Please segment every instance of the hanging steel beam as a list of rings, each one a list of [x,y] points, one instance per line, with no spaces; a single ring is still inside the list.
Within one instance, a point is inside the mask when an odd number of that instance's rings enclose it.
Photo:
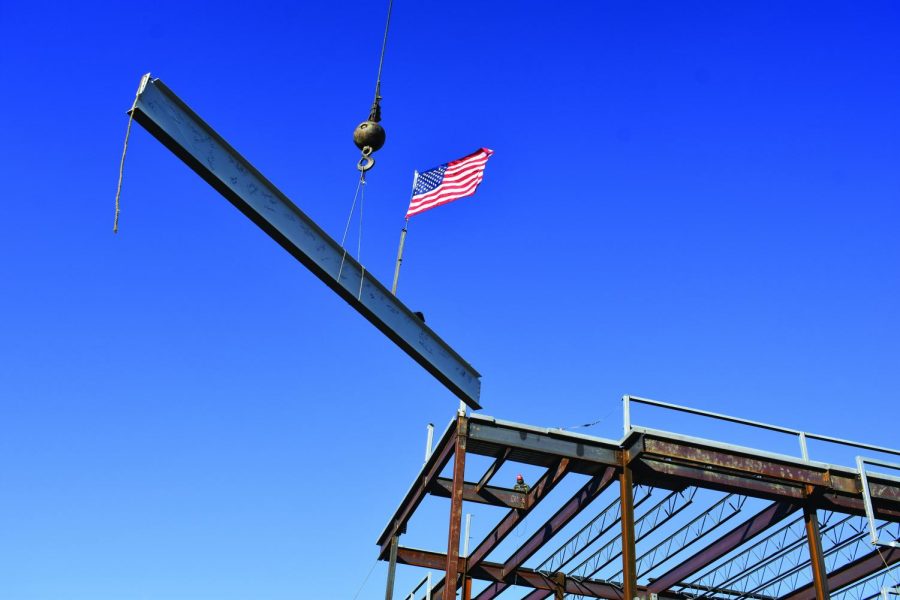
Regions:
[[[147,74],[142,80],[132,113],[135,120],[140,124],[280,245],[469,406],[479,410],[480,375],[457,353],[338,244],[247,161],[165,85]]]

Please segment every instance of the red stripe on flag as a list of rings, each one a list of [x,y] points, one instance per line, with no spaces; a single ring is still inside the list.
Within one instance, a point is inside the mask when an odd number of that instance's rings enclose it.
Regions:
[[[406,217],[410,217],[440,205],[474,194],[483,179],[484,168],[493,151],[486,148],[482,148],[477,151],[465,157],[449,162],[439,185],[425,193],[413,196]]]

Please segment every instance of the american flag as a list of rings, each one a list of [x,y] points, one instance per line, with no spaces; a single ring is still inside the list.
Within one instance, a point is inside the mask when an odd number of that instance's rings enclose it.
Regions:
[[[482,182],[485,166],[493,151],[486,148],[481,148],[472,154],[418,174],[416,178],[411,201],[406,217],[407,218],[451,201],[474,194],[478,186]]]

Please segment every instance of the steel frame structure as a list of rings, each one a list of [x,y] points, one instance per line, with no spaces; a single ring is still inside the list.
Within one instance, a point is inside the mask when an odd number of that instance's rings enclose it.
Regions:
[[[857,469],[810,461],[807,438],[900,456],[899,451],[627,395],[624,399],[624,437],[618,441],[514,423],[458,412],[429,457],[378,540],[379,558],[390,561],[387,596],[392,596],[395,565],[400,563],[445,571],[444,579],[432,588],[427,577],[425,596],[455,599],[458,587],[469,600],[472,577],[487,582],[475,600],[491,600],[514,586],[530,588],[528,600],[573,596],[627,600],[643,597],[677,600],[699,597],[726,600],[823,600],[827,598],[886,598],[900,590],[900,478],[866,471],[866,464],[900,470],[900,464],[859,457]],[[129,114],[252,221],[470,407],[479,409],[480,375],[452,349],[159,80],[144,76]],[[797,436],[801,458],[635,426],[630,418],[632,401]],[[446,553],[401,547],[399,541],[417,507],[429,495],[451,499]],[[501,563],[487,560],[503,541],[567,476],[577,474],[588,478],[578,491]],[[468,557],[459,554],[463,501],[498,506],[507,512]],[[605,491],[618,484],[618,499],[534,569],[525,564]],[[546,471],[527,492],[490,485],[491,479],[507,461],[542,467]],[[651,540],[691,504],[700,489],[727,494],[668,536],[638,554],[638,543]],[[470,454],[489,456],[495,460],[475,484],[464,481],[466,457]],[[763,508],[717,538],[709,537],[729,520],[739,520],[747,497],[767,502]],[[648,496],[635,500],[635,487],[668,490],[668,495],[636,518],[635,510]],[[819,522],[822,511],[840,515],[837,523]],[[865,517],[863,526],[844,528],[850,517]],[[866,529],[875,548],[861,554]],[[798,518],[774,533],[769,531],[796,513]],[[561,568],[576,559],[579,565],[567,573]],[[440,477],[452,460],[452,478]],[[618,527],[613,540],[600,541]],[[606,578],[599,577],[608,566],[613,569]]]
[[[636,426],[627,421],[627,433],[617,441],[555,429],[540,428],[485,416],[460,414],[451,422],[377,541],[380,559],[391,561],[391,549],[396,547],[395,562],[445,572],[430,592],[432,598],[455,599],[460,588],[468,600],[471,579],[487,582],[473,598],[488,600],[513,587],[530,589],[526,599],[577,597],[629,600],[636,598],[741,600],[817,600],[876,596],[898,584],[900,548],[869,546],[867,515],[880,521],[879,531],[892,537],[900,528],[900,478],[869,472],[864,484],[857,469],[810,460],[801,438],[802,456],[796,457]],[[445,553],[406,547],[398,543],[418,505],[428,496],[450,497],[449,533]],[[588,476],[585,484],[544,523],[530,528],[534,533],[502,562],[491,554],[566,475]],[[459,554],[459,532],[464,501],[492,505],[507,512],[468,557]],[[526,493],[488,484],[504,462],[508,462],[543,467],[544,473]],[[618,500],[602,504],[595,517],[553,549],[549,543],[603,492],[618,487]],[[697,489],[723,495],[691,519],[672,519],[693,500]],[[465,455],[478,455],[494,459],[477,483],[464,480]],[[541,550],[545,558],[529,568],[526,563]],[[850,442],[854,446],[900,454],[894,450]],[[637,551],[643,537],[658,529],[656,534],[643,540],[653,546]],[[745,501],[752,498],[760,510],[745,511]],[[453,462],[453,479],[440,475]],[[648,500],[654,489],[664,494]]]

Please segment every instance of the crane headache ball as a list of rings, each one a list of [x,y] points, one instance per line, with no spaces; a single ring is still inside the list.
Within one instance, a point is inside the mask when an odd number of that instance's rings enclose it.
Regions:
[[[376,151],[383,147],[386,139],[386,134],[384,129],[378,122],[367,120],[358,125],[353,134],[354,143],[360,150],[365,151],[366,147],[371,148],[370,152]]]
[[[384,128],[377,122],[370,118],[359,125],[354,131],[353,137],[355,145],[362,151],[362,156],[359,161],[357,167],[363,173],[374,166],[375,161],[371,154],[381,148],[385,144],[386,134]],[[376,110],[373,106],[373,112]]]

